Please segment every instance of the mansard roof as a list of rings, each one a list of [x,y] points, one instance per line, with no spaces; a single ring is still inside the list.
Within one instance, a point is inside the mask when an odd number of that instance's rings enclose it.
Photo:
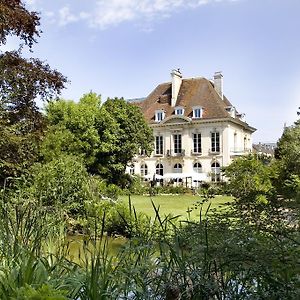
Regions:
[[[180,88],[176,103],[174,107],[171,106],[172,90],[172,86],[171,82],[159,84],[146,98],[141,101],[133,103],[141,108],[147,122],[151,124],[155,123],[155,112],[162,109],[165,113],[165,118],[172,117],[175,113],[175,108],[179,106],[184,107],[184,116],[190,118],[193,116],[193,107],[201,107],[203,111],[201,120],[218,119],[225,119],[223,118],[235,119],[238,123],[255,131],[255,129],[248,126],[248,124],[240,120],[239,116],[242,114],[235,113],[236,118],[232,118],[229,108],[233,107],[229,100],[223,95],[223,100],[214,88],[214,83],[202,77],[197,78],[183,79]]]
[[[180,106],[184,107],[184,115],[187,117],[192,117],[193,107],[199,106],[203,108],[203,114],[202,119],[225,118],[229,116],[228,112],[226,110],[227,106],[233,106],[225,96],[223,100],[221,98],[215,90],[212,82],[204,78],[193,78],[189,79],[183,79],[182,82],[175,107],[173,107],[171,106],[172,88],[171,83],[165,83],[159,84],[149,96],[143,101],[136,103],[141,109],[147,121],[150,123],[154,122],[155,111],[161,109],[165,111],[165,117],[168,117],[174,114],[174,108]]]

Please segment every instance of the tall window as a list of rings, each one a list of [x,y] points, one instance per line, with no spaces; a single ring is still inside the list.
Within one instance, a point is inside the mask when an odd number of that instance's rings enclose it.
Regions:
[[[247,139],[248,138],[244,137],[244,151],[248,150],[247,149]]]
[[[197,162],[198,163],[194,163],[193,168],[194,172],[198,173],[202,173],[202,167],[201,163]]]
[[[155,139],[155,154],[158,155],[163,154],[163,136],[156,136]]]
[[[211,165],[211,180],[214,182],[219,182],[220,180],[220,164],[217,162],[213,162]]]
[[[141,167],[141,176],[146,176],[148,173],[148,168],[147,164],[142,164]]]
[[[174,134],[173,139],[174,137],[174,153],[177,154],[183,153],[182,152],[182,138],[181,134]]]
[[[182,173],[182,165],[180,163],[176,163],[174,166],[174,173]]]
[[[214,152],[220,152],[220,136],[219,132],[212,132],[211,135],[211,151]]]
[[[134,175],[135,173],[134,165],[131,165],[129,171],[130,175]]]
[[[157,164],[156,167],[156,174],[163,176],[163,172],[164,174],[163,169],[163,165],[161,164]]]
[[[202,152],[201,143],[201,134],[199,133],[195,133],[197,134],[193,134],[193,153],[200,153]]]

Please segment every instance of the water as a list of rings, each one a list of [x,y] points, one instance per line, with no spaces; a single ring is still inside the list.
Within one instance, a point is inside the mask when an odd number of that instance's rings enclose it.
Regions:
[[[75,262],[79,262],[82,257],[84,252],[83,248],[84,240],[87,238],[81,235],[77,235],[75,236],[68,236],[67,239],[69,246],[69,259]],[[102,240],[102,245],[107,239],[107,242],[108,252],[110,256],[115,256],[123,245],[126,243],[127,239],[123,237],[119,237],[115,238],[111,237],[104,237]],[[88,251],[92,251],[95,249],[91,241],[88,246]],[[99,239],[96,243],[96,247],[100,246],[101,240]]]

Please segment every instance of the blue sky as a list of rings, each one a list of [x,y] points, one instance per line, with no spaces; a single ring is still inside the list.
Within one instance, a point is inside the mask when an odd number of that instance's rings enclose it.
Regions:
[[[291,124],[297,119],[296,111],[300,103],[300,40],[299,36],[300,22],[300,0],[61,0],[57,1],[41,0],[26,0],[28,8],[41,12],[42,35],[34,49],[33,55],[44,60],[67,76],[71,83],[62,94],[63,98],[77,100],[85,93],[91,90],[102,95],[102,99],[115,96],[127,98],[134,98],[146,96],[160,83],[170,81],[170,71],[175,68],[180,68],[184,78],[203,76],[211,79],[215,71],[222,71],[224,76],[224,93],[240,112],[244,112],[248,123],[258,129],[254,136],[254,141],[270,142],[275,141],[280,137],[284,123]],[[5,49],[13,46],[13,41],[9,41]]]

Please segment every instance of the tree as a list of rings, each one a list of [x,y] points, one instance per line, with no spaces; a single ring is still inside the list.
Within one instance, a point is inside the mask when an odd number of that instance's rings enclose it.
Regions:
[[[36,104],[36,99],[48,100],[59,94],[66,82],[66,78],[56,70],[52,70],[49,65],[35,58],[26,59],[21,56],[22,45],[17,51],[6,52],[0,51],[0,130],[1,134],[0,149],[0,183],[4,181],[7,176],[18,176],[32,164],[37,158],[37,151],[39,142],[42,138],[42,134],[45,125],[45,121]],[[25,7],[22,1],[16,0],[0,0],[0,45],[5,44],[8,36],[17,36],[26,45],[31,49],[37,38],[40,34],[38,27],[40,18],[36,12],[29,12]]]
[[[94,93],[90,93],[83,96],[78,103],[61,99],[57,101],[50,102],[46,108],[46,111],[49,127],[41,148],[42,157],[47,161],[49,161],[63,153],[68,153],[82,158],[87,168],[91,168],[95,162],[96,154],[99,150],[99,145],[100,141],[97,128],[96,127],[96,120],[99,114],[101,100],[99,96]]]
[[[300,138],[300,119],[291,126],[286,128],[285,129],[278,143],[278,147],[276,150],[276,156],[278,160],[279,170],[280,175],[279,175],[277,183],[280,192],[282,192],[286,197],[291,198],[300,197]]]
[[[38,27],[40,24],[40,18],[36,12],[30,12],[24,7],[23,1],[19,0],[0,0],[0,16],[1,14],[0,23],[0,45],[5,44],[8,36],[16,36],[20,38],[23,42],[31,48],[36,41],[36,37],[38,37],[40,33]]]
[[[78,103],[71,101],[60,100],[56,102],[51,102],[46,109],[49,124],[51,125],[42,146],[42,154],[46,160],[50,160],[57,155],[63,153],[67,153],[82,157],[87,168],[90,173],[100,175],[111,183],[120,184],[124,177],[125,170],[127,165],[133,158],[138,153],[139,149],[144,149],[149,152],[152,150],[152,142],[153,136],[151,131],[138,107],[132,105],[128,103],[123,99],[108,99],[102,106],[100,102],[100,97],[93,93],[90,93],[83,96]]]
[[[109,181],[113,183],[120,183],[120,180],[125,171],[127,165],[139,151],[141,149],[148,153],[152,152],[153,135],[152,130],[147,124],[139,108],[128,103],[122,98],[120,99],[116,98],[114,99],[108,99],[103,105],[101,109],[101,116],[100,121],[97,126],[101,142],[100,146],[100,150],[97,156],[97,161],[98,165],[94,165],[102,174],[109,178]]]
[[[252,156],[246,156],[239,158],[235,159],[229,166],[224,169],[224,174],[229,180],[228,186],[229,190],[233,196],[239,199],[243,199],[254,198],[259,195],[264,195],[269,194],[272,189],[272,185],[270,177],[270,169],[259,160]]]

